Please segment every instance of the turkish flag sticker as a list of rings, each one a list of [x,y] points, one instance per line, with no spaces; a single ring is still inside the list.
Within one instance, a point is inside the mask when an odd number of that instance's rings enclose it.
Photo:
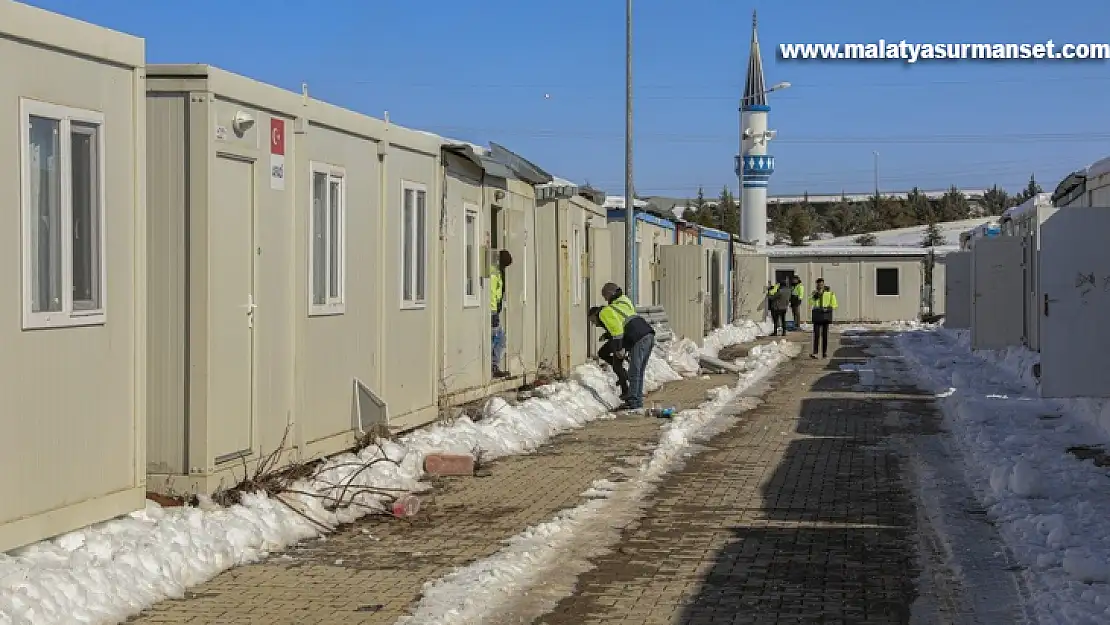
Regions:
[[[285,121],[277,118],[271,118],[270,147],[270,153],[273,155],[284,155],[285,147]]]

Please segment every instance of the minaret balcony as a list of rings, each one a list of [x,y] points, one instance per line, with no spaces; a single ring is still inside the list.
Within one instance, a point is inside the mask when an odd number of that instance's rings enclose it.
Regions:
[[[744,165],[743,174],[744,178],[765,178],[773,174],[775,166],[775,157],[768,155],[747,155],[743,157]],[[735,156],[734,171],[739,175],[741,157]]]

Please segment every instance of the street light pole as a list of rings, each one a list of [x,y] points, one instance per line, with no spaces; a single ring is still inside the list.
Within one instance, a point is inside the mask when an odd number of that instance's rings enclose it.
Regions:
[[[638,289],[636,272],[635,243],[635,197],[633,185],[633,153],[632,96],[632,0],[626,0],[626,58],[625,165],[625,225],[626,229],[625,248],[625,290],[633,302],[637,302]]]

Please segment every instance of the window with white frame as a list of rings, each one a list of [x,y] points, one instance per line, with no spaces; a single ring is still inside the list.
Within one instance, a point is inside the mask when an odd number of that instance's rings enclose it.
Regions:
[[[463,231],[464,241],[464,306],[477,306],[479,302],[480,287],[479,282],[480,271],[479,266],[479,250],[478,246],[479,236],[479,211],[477,206],[464,203],[464,227]]]
[[[581,267],[582,263],[581,250],[580,231],[578,227],[573,227],[572,234],[570,258],[571,266],[572,294],[573,304],[577,306],[582,302],[582,282]]]
[[[426,230],[427,208],[426,203],[427,191],[425,186],[416,183],[404,182],[402,188],[402,305],[406,307],[423,307],[426,299],[426,249],[427,235]]]
[[[21,103],[21,151],[23,230],[23,325],[25,329],[101,324],[105,322],[106,267],[104,217],[104,138],[102,114],[24,99]]]
[[[309,314],[340,314],[344,312],[345,272],[345,177],[343,169],[313,162],[311,166],[312,179],[311,223],[310,228],[311,252],[309,257],[311,298]]]

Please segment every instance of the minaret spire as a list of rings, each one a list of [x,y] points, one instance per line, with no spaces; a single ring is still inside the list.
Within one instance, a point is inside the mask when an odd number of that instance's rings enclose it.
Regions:
[[[742,105],[742,110],[752,106],[766,106],[767,102],[766,95],[766,88],[757,32],[757,13],[753,11],[750,53]]]

